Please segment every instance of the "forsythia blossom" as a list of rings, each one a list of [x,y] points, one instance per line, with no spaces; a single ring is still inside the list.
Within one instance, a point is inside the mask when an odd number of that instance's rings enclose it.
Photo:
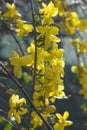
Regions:
[[[12,20],[13,22],[13,27],[15,27],[16,35],[18,36],[22,36],[23,37],[27,35],[29,33],[33,31],[33,26],[30,24],[25,23],[21,20],[21,16],[17,10],[16,9],[15,4],[12,4],[6,3],[7,10],[3,15],[4,19],[9,20],[7,21]]]
[[[68,126],[72,125],[74,123],[71,121],[67,120],[69,116],[69,112],[65,111],[63,115],[62,117],[62,115],[57,113],[56,116],[58,118],[58,122],[54,125],[54,130],[64,130],[65,127]]]
[[[15,67],[14,68],[13,71],[14,69],[14,74],[17,78],[21,78],[22,76],[22,66],[30,66],[32,62],[33,59],[32,58],[30,55],[26,55],[21,57],[20,58],[17,52],[13,51],[9,59],[10,59],[11,64]]]
[[[49,49],[47,48],[51,46],[49,45],[53,42],[56,42],[54,43],[59,42],[60,42],[60,37],[59,39],[56,35],[58,34],[59,30],[56,26],[38,26],[37,28],[37,32],[41,33],[40,34],[40,37],[41,35],[44,39],[45,49]]]
[[[17,78],[21,78],[22,76],[22,67],[29,67],[32,72],[32,76],[35,76],[35,80],[33,96],[32,95],[33,102],[36,107],[41,114],[47,121],[51,120],[56,109],[57,108],[49,103],[53,103],[56,99],[56,97],[61,97],[61,98],[65,96],[64,89],[63,79],[64,75],[64,68],[65,64],[63,58],[64,50],[59,48],[58,43],[60,42],[60,38],[58,36],[59,32],[59,28],[55,25],[53,25],[54,23],[54,17],[58,15],[58,11],[59,11],[57,6],[55,6],[55,0],[54,2],[50,1],[48,5],[42,2],[42,8],[40,8],[38,17],[40,18],[40,24],[35,24],[39,26],[34,27],[36,28],[36,37],[37,35],[36,41],[32,40],[30,45],[27,49],[27,54],[23,56],[19,56],[17,52],[13,51],[9,59],[11,64],[13,67],[14,74]],[[4,13],[4,16],[8,22],[11,19],[13,19],[12,23],[15,30],[17,36],[21,36],[23,39],[29,33],[33,31],[33,26],[22,21],[20,16],[17,10],[16,9],[14,4],[10,5],[11,4],[7,4],[7,12]],[[17,123],[20,124],[21,122],[21,117],[19,116],[26,114],[28,110],[27,110],[25,106],[27,101],[23,98],[19,99],[18,95],[13,94],[9,101],[10,109],[8,113],[8,117],[14,116]],[[72,122],[66,120],[68,119],[69,113],[65,112],[63,116],[60,114],[56,114],[56,118],[58,118],[58,122],[53,126],[55,130],[64,130],[64,127],[72,124]],[[35,130],[39,125],[39,127],[43,125],[43,121],[35,111],[31,111],[31,120],[32,128],[29,129],[31,130]],[[78,18],[77,14],[73,13],[72,13],[68,17],[68,12],[67,15],[67,21],[69,21],[73,18],[72,25],[76,24],[75,27],[78,23],[74,23],[76,17],[78,20]],[[33,75],[34,70],[36,71],[36,75]],[[11,11],[13,12],[13,16],[12,17]],[[35,66],[35,61],[36,63],[36,69]],[[64,13],[63,11],[62,14]]]
[[[17,26],[16,33],[17,31],[17,36],[25,36],[30,32],[32,32],[33,28],[34,27],[30,24],[23,23],[21,20],[18,20],[17,22]]]
[[[14,116],[15,119],[18,124],[22,123],[21,122],[21,117],[19,116],[26,114],[28,111],[26,107],[26,99],[24,98],[19,99],[19,96],[14,94],[13,94],[10,99],[9,102],[10,109],[8,113],[8,117]]]
[[[20,14],[19,13],[16,9],[14,4],[10,5],[12,4],[6,3],[7,10],[4,14],[4,17],[7,18],[19,19],[20,18]]]
[[[57,16],[58,12],[58,8],[55,7],[52,1],[47,5],[44,3],[42,3],[43,9],[40,9],[39,13],[40,11],[40,14],[43,14],[42,23],[43,24],[50,24],[54,23],[54,20],[51,18]]]

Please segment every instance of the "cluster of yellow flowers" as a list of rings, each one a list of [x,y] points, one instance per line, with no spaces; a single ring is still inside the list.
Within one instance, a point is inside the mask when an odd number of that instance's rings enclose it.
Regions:
[[[10,117],[14,116],[16,121],[17,121],[18,124],[22,123],[21,122],[21,117],[19,116],[26,114],[28,111],[26,107],[26,99],[24,98],[19,99],[19,96],[14,94],[13,94],[10,99],[9,102],[10,109],[8,113],[8,117]]]
[[[61,1],[63,0],[54,0],[55,7],[58,8],[58,14],[59,18],[58,16],[59,20],[58,18],[59,21],[58,26],[59,26],[61,31],[63,31],[69,35],[70,35],[72,39],[71,38],[70,42],[74,47],[76,51],[78,57],[76,58],[80,59],[80,55],[82,60],[82,54],[84,55],[87,51],[87,39],[81,37],[76,33],[79,31],[85,33],[87,32],[87,19],[85,18],[79,18],[79,16],[77,12],[68,8],[68,5],[66,1],[65,0]],[[72,72],[76,73],[78,76],[79,81],[82,86],[82,89],[78,92],[83,95],[84,99],[87,99],[87,85],[86,87],[87,81],[86,82],[87,76],[87,66],[82,63],[79,62],[77,66],[72,66]],[[84,107],[85,109],[87,108],[85,107]]]
[[[80,94],[82,94],[85,100],[86,98],[87,100],[87,67],[83,65],[85,64],[81,63],[77,66],[72,66],[71,70],[72,68],[72,72],[77,73],[79,81],[82,86],[82,89],[80,90]]]
[[[85,65],[84,60],[82,57],[85,57],[81,55],[85,55],[83,54],[87,53],[87,38],[84,38],[84,36],[80,34],[82,34],[87,33],[87,19],[83,17],[84,18],[80,18],[78,14],[79,13],[73,10],[75,9],[69,9],[68,6],[67,2],[64,0],[65,1],[59,0],[54,0],[55,7],[58,7],[59,22],[58,26],[59,25],[61,31],[63,31],[69,35],[70,35],[71,39],[70,42],[74,47],[77,54],[77,60],[78,58],[77,63],[78,61],[77,66],[72,66],[71,71],[72,69],[72,72],[76,73],[80,84],[81,84],[82,87],[80,91],[79,92],[79,93],[84,96],[83,97],[86,101],[87,99],[87,65]],[[86,105],[82,105],[84,106],[84,109],[86,109]],[[80,60],[78,59],[82,59],[82,63]]]
[[[10,5],[9,3],[6,3],[6,7],[7,9],[3,16],[3,18],[5,21],[9,21],[10,24],[10,20],[12,24],[13,23],[15,30],[17,34],[17,36],[22,36],[23,37],[27,35],[28,33],[33,31],[33,26],[30,24],[25,23],[21,20],[21,16],[17,10],[16,9],[14,4]]]
[[[87,39],[76,38],[76,39],[71,40],[70,42],[76,49],[78,54],[83,54],[87,52]]]
[[[46,120],[50,119],[54,116],[53,126],[54,130],[58,130],[59,129],[64,130],[65,127],[74,124],[70,121],[67,121],[68,115],[69,117],[69,112],[64,112],[64,113],[63,117],[62,115],[58,113],[55,115],[54,113],[56,109],[55,106],[54,106],[50,104],[54,102],[57,96],[58,97],[64,97],[65,95],[64,91],[64,87],[62,78],[64,77],[64,66],[65,64],[63,58],[64,51],[63,49],[59,49],[58,44],[59,41],[60,43],[60,38],[57,36],[59,32],[59,31],[58,27],[54,25],[54,19],[58,14],[58,8],[63,5],[61,5],[61,0],[58,4],[58,1],[56,0],[57,4],[52,2],[52,1],[48,3],[48,5],[42,2],[42,7],[39,11],[41,22],[40,20],[40,25],[36,26],[36,32],[38,35],[36,41],[32,41],[30,45],[27,49],[27,54],[23,56],[19,56],[19,55],[16,51],[12,51],[12,53],[9,59],[12,66],[13,66],[14,76],[18,78],[19,79],[21,78],[23,74],[22,67],[25,66],[32,68],[32,72],[34,69],[35,49],[35,44],[37,44],[37,56],[36,61],[37,59],[36,72],[36,78],[35,83],[33,96],[33,100],[34,104],[38,110],[43,116]],[[30,24],[23,23],[23,22],[19,13],[16,9],[14,4],[10,5],[8,2],[6,5],[7,9],[3,16],[4,20],[12,22],[16,30],[16,34],[17,36],[21,36],[23,37],[27,35],[28,33],[33,31],[33,26]],[[10,107],[8,114],[9,117],[14,116],[18,124],[20,124],[21,120],[20,116],[26,114],[28,110],[25,106],[26,102],[25,98],[19,99],[19,96],[13,94],[10,99],[9,101]],[[35,111],[32,111],[31,116],[31,122],[32,126],[31,130],[35,130],[38,126],[42,126],[43,122],[42,121]],[[73,11],[67,19],[67,21],[70,21],[70,19],[73,19],[72,24],[75,24],[76,27],[78,23],[78,17]],[[64,16],[64,12],[63,7],[61,11],[59,11],[59,16]],[[76,24],[73,18],[73,17],[77,18],[77,22]],[[68,26],[67,23],[69,22],[66,22],[66,26]],[[71,33],[73,32],[70,29]],[[63,24],[62,22],[61,25]],[[33,78],[33,73],[32,76]]]
[[[87,101],[87,67],[82,63],[80,63],[80,64],[76,66],[72,66],[71,71],[72,69],[72,72],[77,74],[79,82],[80,83],[82,87],[79,92],[83,97],[85,101],[86,99]],[[82,104],[81,107],[85,113],[86,111],[87,113],[87,106],[86,102]]]
[[[77,29],[81,30],[79,31],[87,32],[87,19],[80,19],[77,12],[75,11],[71,11],[73,10],[68,9],[68,5],[66,1],[58,0],[54,0],[55,6],[58,7],[59,11],[60,20],[59,25],[61,30],[63,30],[69,34],[71,35],[75,35],[77,33],[76,30]]]

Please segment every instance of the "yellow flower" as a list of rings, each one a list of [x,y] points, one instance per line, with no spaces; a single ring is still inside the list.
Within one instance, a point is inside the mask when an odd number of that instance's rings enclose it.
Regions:
[[[52,50],[50,52],[51,56],[49,57],[53,58],[57,58],[57,59],[62,61],[63,62],[62,66],[64,67],[64,63],[63,59],[64,49],[58,49],[58,46],[55,42],[52,47]]]
[[[45,15],[50,15],[48,16],[53,17],[57,15],[58,13],[58,9],[56,8],[55,7],[52,1],[47,5],[44,3],[42,3],[42,5],[44,9],[40,9],[40,13],[43,13]]]
[[[42,126],[43,122],[36,112],[33,111],[31,114],[32,119],[31,122],[32,126],[33,125],[31,129],[29,130],[35,130],[35,128],[39,127],[37,126]]]
[[[21,117],[19,116],[26,114],[28,111],[26,107],[25,109],[26,103],[26,99],[24,98],[19,99],[19,96],[14,94],[13,94],[10,99],[9,101],[9,105],[10,109],[8,113],[8,117],[11,118],[9,117],[14,116],[15,119],[18,124],[22,123],[21,122]]]
[[[46,50],[45,52],[43,48],[39,47],[37,47],[37,69],[41,69],[44,65],[44,62],[46,58],[47,53]],[[31,46],[30,45],[27,49],[28,52],[31,56],[33,60],[32,61],[32,67],[34,65],[34,61],[35,51],[35,45],[32,41]]]
[[[60,28],[65,30],[67,32],[72,35],[76,33],[76,32],[75,28],[78,27],[79,23],[80,25],[80,21],[77,13],[72,11],[73,12],[66,11],[63,16],[63,20],[65,17],[65,20],[60,22]]]
[[[54,42],[60,42],[60,38],[56,36],[58,34],[59,30],[56,26],[38,26],[37,28],[37,32],[41,33],[40,34],[40,36],[42,36],[45,40],[45,49],[48,49],[51,43],[52,42],[56,43]]]
[[[4,17],[9,18],[14,18],[16,20],[20,18],[20,14],[19,13],[16,9],[14,4],[12,4],[6,3],[7,10],[6,11],[4,14]]]
[[[30,24],[28,24],[24,23],[20,20],[17,21],[17,26],[16,30],[17,32],[17,36],[26,36],[28,33],[33,31],[33,26]]]
[[[70,40],[70,43],[75,46],[76,46],[81,43],[79,42],[82,41],[78,38],[77,38]]]
[[[59,130],[57,129],[61,130],[65,130],[63,129],[67,126],[69,126],[73,124],[73,122],[66,119],[69,117],[69,112],[65,111],[63,115],[63,117],[61,114],[57,113],[56,115],[59,120],[57,121],[59,122],[54,125],[54,130]]]
[[[44,106],[44,104],[42,98],[41,98],[43,95],[42,96],[40,92],[34,92],[33,97],[34,101],[34,105],[37,107]]]
[[[72,25],[76,27],[80,24],[80,21],[77,13],[73,11],[69,13],[69,15],[70,13],[69,18],[68,18],[65,20],[71,21]]]
[[[82,108],[84,112],[87,112],[87,103],[86,105],[85,103],[81,105],[81,109]]]
[[[10,63],[14,66],[14,74],[17,78],[21,78],[22,74],[22,69],[20,65],[20,59],[18,54],[16,53],[18,52],[13,51],[10,58],[8,59],[10,59]]]
[[[64,16],[65,13],[67,8],[69,8],[66,6],[68,6],[66,1],[58,0],[54,0],[55,6],[57,9],[58,7],[58,15],[60,16]]]
[[[51,94],[50,92],[50,96],[54,96],[55,98],[60,97],[64,97],[65,95],[64,90],[64,86],[62,85],[58,85],[58,87],[56,91],[54,90]]]
[[[17,53],[18,52],[12,51],[11,57],[8,59],[10,59],[10,63],[14,66],[14,74],[17,78],[21,78],[22,76],[22,66],[30,66],[32,63],[32,57],[29,55],[27,55],[20,57],[19,56]]]
[[[78,26],[79,29],[84,32],[87,32],[87,19],[82,19],[81,21],[80,19],[80,24]]]
[[[53,19],[51,18],[54,17],[58,14],[58,8],[55,8],[55,7],[52,1],[47,5],[44,3],[42,3],[43,9],[40,9],[40,14],[43,14],[44,15],[42,20],[42,24],[50,24],[54,23]]]
[[[79,49],[79,53],[86,53],[87,51],[87,40],[83,39],[85,40],[82,40],[82,44],[81,44]]]

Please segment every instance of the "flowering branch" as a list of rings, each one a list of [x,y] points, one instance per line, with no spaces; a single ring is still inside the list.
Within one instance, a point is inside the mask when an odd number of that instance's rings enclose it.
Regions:
[[[33,103],[31,99],[21,84],[13,77],[5,67],[1,61],[0,64],[0,65],[2,68],[9,76],[16,84],[18,87],[22,92],[24,94],[28,101],[31,105],[35,111],[46,125],[47,126],[49,130],[53,130],[53,129],[50,125],[43,117],[39,112]]]

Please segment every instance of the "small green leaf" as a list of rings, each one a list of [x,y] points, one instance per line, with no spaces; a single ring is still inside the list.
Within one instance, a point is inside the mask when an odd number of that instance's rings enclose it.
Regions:
[[[4,128],[4,130],[12,130],[12,125],[10,124],[6,124]]]
[[[23,76],[25,83],[27,83],[27,85],[30,81],[30,76],[26,73],[24,73]]]
[[[0,123],[4,122],[3,121],[2,117],[0,117]]]

